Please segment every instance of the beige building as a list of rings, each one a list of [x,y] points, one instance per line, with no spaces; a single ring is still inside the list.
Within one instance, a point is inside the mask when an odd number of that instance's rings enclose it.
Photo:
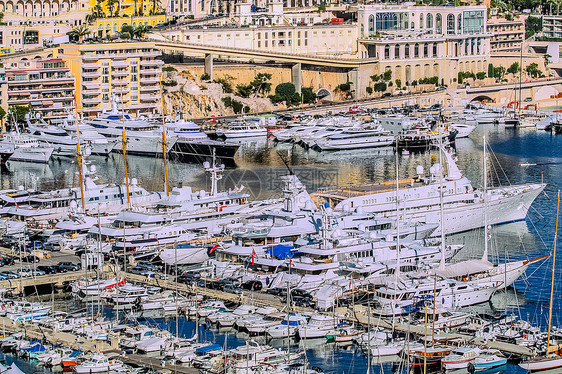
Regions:
[[[491,34],[490,41],[490,49],[492,53],[497,52],[519,52],[525,35],[525,18],[523,15],[513,20],[508,20],[504,18],[494,17],[490,18],[487,23],[487,31]]]
[[[446,84],[454,84],[459,71],[475,72],[486,71],[490,55],[490,36],[486,31],[486,6],[459,6],[455,7],[439,6],[378,5],[362,5],[358,6],[359,48],[359,57],[363,59],[373,59],[379,61],[379,74],[391,69],[393,79],[399,79],[404,83],[410,83],[421,78],[436,76]]]
[[[159,58],[161,51],[154,49],[154,43],[142,42],[114,42],[97,44],[66,44],[55,50],[55,54],[66,61],[71,71],[76,76],[76,109],[86,117],[96,117],[100,112],[111,109],[111,99],[114,95],[123,104],[124,109],[136,115],[157,113],[160,106],[161,96],[160,90],[161,68],[163,63]]]
[[[65,117],[74,110],[75,79],[66,65],[64,60],[51,58],[42,60],[23,60],[16,62],[5,62],[7,89],[7,105],[21,105],[30,106],[36,111],[40,113],[45,120],[57,120]]]
[[[38,48],[49,43],[58,36],[64,35],[75,27],[84,24],[85,16],[91,11],[87,0],[46,0],[42,1],[6,0],[0,0],[0,12],[4,13],[3,25],[0,25],[0,46],[5,47],[13,47],[14,51]]]

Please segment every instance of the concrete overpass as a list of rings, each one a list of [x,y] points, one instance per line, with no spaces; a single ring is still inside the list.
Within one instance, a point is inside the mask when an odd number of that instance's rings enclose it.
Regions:
[[[466,88],[466,98],[469,102],[487,100],[492,101],[498,104],[505,105],[519,100],[519,82],[508,84],[476,87]],[[538,101],[548,99],[562,92],[562,78],[551,79],[547,78],[528,82],[522,82],[521,87],[521,95],[522,99],[529,97],[533,98],[533,101]]]
[[[241,59],[251,61],[271,61],[292,64],[292,82],[300,93],[302,82],[302,65],[342,69],[348,76],[348,81],[352,82],[357,93],[362,93],[370,75],[369,67],[378,64],[378,59],[354,59],[313,55],[296,54],[252,49],[237,48],[221,46],[175,41],[160,38],[155,34],[151,34],[152,38],[148,40],[154,43],[156,48],[169,53],[185,54],[196,56],[200,56],[205,58],[205,72],[213,79],[213,58]]]

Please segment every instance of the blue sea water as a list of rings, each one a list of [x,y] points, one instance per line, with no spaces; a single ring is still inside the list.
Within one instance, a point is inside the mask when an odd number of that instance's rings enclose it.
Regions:
[[[491,260],[496,261],[535,258],[552,252],[556,211],[556,195],[562,184],[562,137],[531,129],[516,130],[490,125],[480,127],[467,139],[458,139],[456,146],[459,166],[475,187],[482,187],[483,135],[490,147],[489,176],[490,184],[501,185],[544,181],[548,185],[532,206],[527,220],[494,227],[491,231]],[[287,172],[279,154],[285,158],[294,171],[311,190],[330,185],[343,185],[394,179],[395,157],[391,150],[365,150],[321,153],[288,144],[275,144],[269,141],[252,141],[242,146],[236,159],[237,167],[226,170],[221,185],[228,187],[243,185],[256,198],[276,197],[280,195],[279,177]],[[478,311],[501,311],[518,315],[544,327],[547,323],[552,258],[529,267],[525,277],[516,282],[512,290],[495,295],[491,304],[480,305],[471,309]],[[13,164],[0,175],[0,188],[35,185],[42,189],[77,185],[76,164],[67,159],[60,159],[45,165]],[[307,358],[311,365],[320,367],[331,373],[366,373],[367,359],[354,347],[343,349],[324,342],[307,342]],[[138,179],[140,185],[153,190],[163,190],[162,158],[129,157],[129,175]],[[200,165],[183,164],[171,161],[169,171],[172,185],[184,184],[209,189],[208,179]],[[101,180],[108,182],[123,182],[123,163],[120,155],[113,155],[109,158],[91,157],[89,161],[96,165]],[[453,236],[447,240],[466,243],[459,257],[477,257],[482,254],[483,236],[481,229]],[[400,177],[414,176],[416,167],[420,163],[428,170],[432,160],[428,154],[413,154],[399,157]],[[202,327],[201,338],[231,347],[243,344],[246,337]],[[561,327],[562,271],[558,265],[555,276],[553,323]],[[195,328],[194,321],[180,319],[178,328],[183,336],[192,337]],[[372,373],[389,373],[402,372],[393,364],[373,364]],[[518,366],[510,365],[501,370],[507,374],[524,373]],[[164,322],[175,332],[174,320]],[[536,165],[525,167],[519,165],[527,162]],[[305,348],[301,345],[293,345],[292,349]],[[558,262],[562,267],[562,257]]]

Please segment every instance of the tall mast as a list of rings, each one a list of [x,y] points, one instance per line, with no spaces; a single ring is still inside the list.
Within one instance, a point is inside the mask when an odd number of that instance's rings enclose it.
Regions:
[[[552,318],[553,296],[555,276],[556,253],[557,243],[557,237],[559,216],[560,196],[560,191],[558,189],[556,222],[555,231],[553,250],[553,263],[552,268],[551,287],[550,298],[549,313],[548,330],[547,343],[547,347],[546,354],[549,354],[550,345],[551,325]]]
[[[130,208],[131,203],[130,198],[129,184],[128,171],[126,152],[127,146],[126,129],[125,122],[124,113],[125,112],[121,113],[122,125],[122,148],[124,163],[125,183],[126,185],[127,203]],[[122,93],[121,94],[121,107],[122,112],[124,108],[123,104]],[[115,109],[119,115],[119,111],[115,102]]]
[[[488,257],[488,232],[487,197],[487,147],[486,138],[484,134],[483,139],[484,148],[483,157],[483,176],[484,184],[483,188],[484,196],[484,234],[485,236],[484,241],[484,253],[482,259],[487,261]]]
[[[395,194],[396,206],[396,225],[397,229],[396,242],[396,247],[397,265],[395,275],[396,284],[398,283],[398,279],[400,275],[400,221],[399,198],[399,161],[398,154],[399,150],[398,145],[398,138],[396,138],[395,159],[396,188]]]
[[[439,163],[441,172],[440,179],[440,194],[439,192],[440,200],[440,213],[441,235],[441,260],[439,266],[440,269],[444,269],[445,265],[445,226],[444,228],[445,223],[444,218],[444,199],[443,195],[444,191],[444,170],[442,158],[443,147],[442,144],[442,132],[441,134],[442,127],[439,127],[439,140],[440,144],[439,149]]]
[[[85,195],[84,197],[85,192],[83,180],[82,153],[81,154],[80,144],[80,137],[79,122],[78,117],[79,116],[75,115],[76,126],[77,132],[76,155],[78,164],[79,174],[79,178],[81,193],[81,202],[83,211],[85,214]]]
[[[169,182],[168,178],[167,157],[167,149],[166,132],[165,115],[164,106],[164,102],[162,88],[162,78],[161,76],[160,85],[160,92],[162,107],[162,144],[163,154],[164,166],[165,184],[166,194],[169,198]]]

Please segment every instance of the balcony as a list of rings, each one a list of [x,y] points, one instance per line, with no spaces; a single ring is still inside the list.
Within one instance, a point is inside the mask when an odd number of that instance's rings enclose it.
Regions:
[[[98,78],[102,75],[101,74],[100,72],[86,72],[88,73],[83,72],[82,75],[83,78]]]
[[[117,71],[112,71],[111,74],[114,77],[122,77],[129,76],[130,72],[127,70],[115,70]]]
[[[90,61],[88,62],[95,61],[96,61],[103,57],[103,55],[93,54],[85,54],[81,56],[84,61]]]
[[[122,86],[127,85],[131,82],[130,81],[129,79],[115,79],[111,81],[114,86]]]
[[[82,101],[83,104],[97,104],[101,103],[101,99],[99,98],[84,98]]]
[[[112,67],[119,68],[128,68],[130,66],[129,62],[123,61],[113,61],[111,64]]]
[[[85,88],[86,89],[99,89],[101,85],[101,82],[99,81],[83,81],[82,84]]]
[[[99,69],[101,67],[101,63],[83,63],[82,66],[83,69]]]
[[[161,70],[159,69],[143,69],[145,70],[141,70],[140,73],[142,75],[157,75],[161,74]]]
[[[83,112],[101,112],[102,110],[102,108],[100,107],[83,107]]]
[[[153,85],[149,86],[140,86],[140,91],[143,92],[143,91],[150,92],[158,91],[160,90],[160,86],[158,85]]]
[[[143,84],[152,84],[159,83],[160,81],[160,79],[156,77],[151,77],[147,78],[141,77],[140,81],[142,85]]]
[[[126,87],[117,87],[119,88],[115,88],[111,91],[115,94],[128,94],[130,90]]]
[[[86,89],[82,91],[82,94],[85,95],[91,95],[89,96],[95,95],[99,95],[101,93],[101,89],[99,87],[96,89]]]
[[[160,95],[150,94],[142,94],[140,95],[140,99],[141,101],[150,102],[154,102],[159,100],[160,99]]]
[[[161,60],[156,59],[152,60],[141,60],[140,63],[141,66],[159,66],[164,65],[164,62]]]
[[[142,55],[145,57],[157,57],[162,55],[161,51],[157,50],[153,50],[155,51],[145,52]]]

